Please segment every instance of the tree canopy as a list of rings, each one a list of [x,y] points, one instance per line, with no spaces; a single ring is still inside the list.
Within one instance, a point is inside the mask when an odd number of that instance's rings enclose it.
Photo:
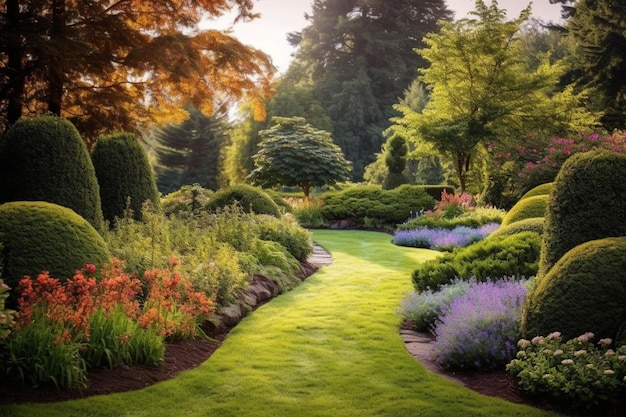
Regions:
[[[331,185],[348,179],[351,167],[349,162],[345,159],[339,147],[333,143],[330,133],[326,131],[316,129],[300,117],[285,118],[281,117],[276,117],[271,120],[276,124],[269,129],[260,132],[261,140],[258,153],[253,156],[256,167],[247,178],[256,185],[269,187],[278,186],[296,186],[302,189],[306,198],[308,198],[312,187],[318,186]]]
[[[138,123],[149,118],[183,118],[182,106],[190,103],[209,114],[235,99],[246,99],[254,103],[258,118],[263,118],[263,103],[271,89],[271,78],[275,70],[267,54],[243,44],[227,32],[199,29],[200,20],[219,16],[232,9],[237,9],[235,21],[255,18],[252,0],[148,0],[109,1],[47,0],[8,0],[0,5],[0,121],[3,126],[12,125],[20,116],[48,112],[68,118],[84,136],[94,137],[100,133],[113,130],[135,130]]]
[[[495,0],[489,7],[481,0],[477,0],[473,17],[453,22],[441,22],[440,33],[430,33],[424,40],[427,47],[418,51],[431,65],[421,71],[421,80],[429,89],[430,99],[421,112],[401,104],[395,107],[405,116],[396,119],[394,128],[406,137],[423,141],[453,162],[459,178],[460,188],[464,190],[473,158],[490,143],[520,138],[529,133],[548,130],[552,134],[560,134],[588,126],[594,122],[594,117],[582,109],[580,103],[582,96],[577,96],[570,87],[560,92],[555,90],[564,71],[563,65],[558,62],[552,63],[547,58],[534,69],[529,68],[521,49],[519,39],[520,26],[529,18],[530,7],[524,9],[516,20],[507,21],[504,10],[499,9]]]

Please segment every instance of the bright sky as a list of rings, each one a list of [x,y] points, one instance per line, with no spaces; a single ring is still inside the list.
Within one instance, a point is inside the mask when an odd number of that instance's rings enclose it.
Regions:
[[[312,0],[255,0],[254,10],[262,15],[261,17],[251,22],[239,23],[233,27],[234,34],[240,41],[263,51],[271,56],[280,73],[286,71],[292,58],[291,55],[294,51],[286,39],[288,33],[300,30],[309,24],[304,17],[304,13],[311,13]],[[533,4],[533,16],[545,21],[558,21],[560,17],[560,5],[553,5],[547,0],[535,0]],[[455,12],[455,18],[464,18],[470,10],[474,10],[475,0],[446,0],[449,8]],[[500,8],[507,10],[509,17],[514,18],[518,16],[520,11],[529,3],[524,0],[499,0],[498,4]],[[206,23],[208,28],[224,29],[232,24],[232,17],[218,21]],[[487,5],[491,5],[491,0],[484,0]]]

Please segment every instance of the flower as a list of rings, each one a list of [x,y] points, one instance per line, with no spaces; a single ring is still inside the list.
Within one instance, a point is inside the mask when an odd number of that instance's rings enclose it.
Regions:
[[[553,356],[559,356],[563,354],[564,352],[562,351],[564,350],[558,349],[553,352]]]
[[[556,331],[551,333],[546,337],[546,338],[550,340],[555,340],[560,338],[561,336],[561,332]]]
[[[565,365],[569,365],[574,364],[574,361],[571,359],[565,359],[561,361],[561,364]]]
[[[614,371],[610,369],[605,369],[607,370],[604,370],[603,374],[608,375],[612,375],[616,373]]]
[[[86,263],[83,267],[84,271],[88,274],[92,274],[95,273],[96,269],[96,267],[94,264]]]
[[[587,351],[583,349],[581,350],[575,351],[574,354],[575,357],[584,356],[588,355],[587,354]]]
[[[543,344],[544,340],[544,337],[542,336],[535,336],[531,341],[532,344],[535,345],[539,345]]]
[[[582,343],[586,343],[587,342],[594,337],[594,333],[590,332],[588,332],[578,337],[577,340]]]
[[[520,339],[517,344],[518,348],[523,349],[525,349],[531,346],[531,342],[525,339]]]
[[[622,362],[626,361],[626,355],[619,355],[618,358],[619,361]]]
[[[597,343],[602,346],[607,346],[612,344],[612,339],[610,338],[603,338]]]
[[[605,352],[605,356],[608,357],[610,357],[615,355],[615,351],[611,349],[609,349]]]

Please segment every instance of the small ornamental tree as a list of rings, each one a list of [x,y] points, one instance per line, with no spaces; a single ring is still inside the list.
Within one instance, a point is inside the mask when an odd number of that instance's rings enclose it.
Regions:
[[[273,117],[275,124],[270,129],[259,132],[262,139],[259,145],[259,150],[253,157],[256,167],[247,178],[256,185],[270,187],[279,185],[300,187],[308,200],[311,187],[317,186],[332,185],[339,181],[346,180],[351,169],[351,163],[345,159],[340,148],[333,142],[329,132],[316,129],[300,117]]]

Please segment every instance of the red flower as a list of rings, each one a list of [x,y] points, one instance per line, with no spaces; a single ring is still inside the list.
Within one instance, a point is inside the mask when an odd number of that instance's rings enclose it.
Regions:
[[[92,274],[95,273],[96,269],[96,266],[93,264],[89,264],[85,263],[83,267],[84,271],[88,274]]]

